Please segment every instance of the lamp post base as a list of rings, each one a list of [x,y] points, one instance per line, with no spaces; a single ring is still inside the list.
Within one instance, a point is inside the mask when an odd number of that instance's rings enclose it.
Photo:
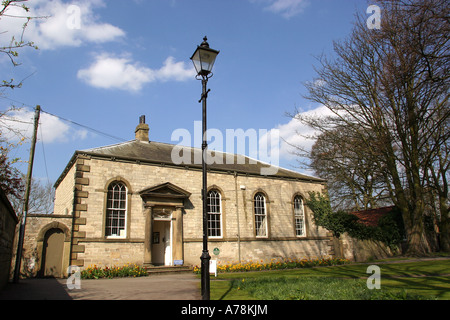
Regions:
[[[202,300],[210,300],[210,278],[209,269],[211,257],[208,251],[203,250],[201,258],[201,286],[202,290],[201,292],[202,296]]]

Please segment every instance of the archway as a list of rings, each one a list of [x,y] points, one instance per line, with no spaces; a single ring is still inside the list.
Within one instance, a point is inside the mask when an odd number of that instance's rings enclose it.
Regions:
[[[67,269],[69,266],[70,260],[71,238],[71,231],[66,224],[58,221],[53,221],[46,225],[41,228],[37,236],[36,241],[36,253],[37,255],[36,260],[38,267],[35,274],[39,277],[43,277],[46,276],[45,268],[47,251],[48,247],[48,241],[49,237],[53,234],[52,230],[58,230],[58,236],[51,237],[50,244],[55,240],[61,237],[61,233],[63,233],[63,244],[62,259],[60,277],[67,277]],[[61,242],[55,241],[61,245]],[[71,219],[70,215],[67,217]]]
[[[63,257],[65,236],[64,232],[58,228],[52,228],[46,232],[44,239],[42,257],[42,263],[41,272],[44,277],[51,277],[60,278],[64,275],[63,268]]]

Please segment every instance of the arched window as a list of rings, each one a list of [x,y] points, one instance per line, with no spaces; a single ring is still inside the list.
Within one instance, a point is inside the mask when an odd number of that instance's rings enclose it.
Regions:
[[[263,193],[257,193],[254,198],[254,206],[255,222],[255,226],[256,236],[259,237],[268,237],[267,220],[266,199]]]
[[[208,237],[214,238],[218,238],[222,237],[222,214],[221,195],[218,191],[214,190],[208,191],[207,200],[208,226]]]
[[[113,182],[108,186],[107,201],[106,214],[105,235],[108,237],[126,237],[127,203],[127,188],[123,183],[119,182]]]
[[[296,236],[301,237],[306,235],[305,224],[305,218],[303,200],[300,196],[295,196],[294,201],[294,210],[295,228]]]

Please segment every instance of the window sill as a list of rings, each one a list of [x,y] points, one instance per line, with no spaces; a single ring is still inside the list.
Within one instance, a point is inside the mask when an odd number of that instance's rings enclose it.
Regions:
[[[125,236],[108,236],[104,238],[107,240],[125,240],[128,238]]]

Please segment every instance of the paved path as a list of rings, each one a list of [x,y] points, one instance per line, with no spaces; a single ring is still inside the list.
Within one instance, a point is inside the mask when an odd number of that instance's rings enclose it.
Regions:
[[[81,280],[81,290],[68,290],[65,279],[32,279],[20,280],[18,284],[10,283],[0,292],[0,300],[200,300],[200,280],[194,274],[186,273],[180,273],[176,274],[171,274],[151,275],[147,277],[133,278],[125,278],[90,280]]]

